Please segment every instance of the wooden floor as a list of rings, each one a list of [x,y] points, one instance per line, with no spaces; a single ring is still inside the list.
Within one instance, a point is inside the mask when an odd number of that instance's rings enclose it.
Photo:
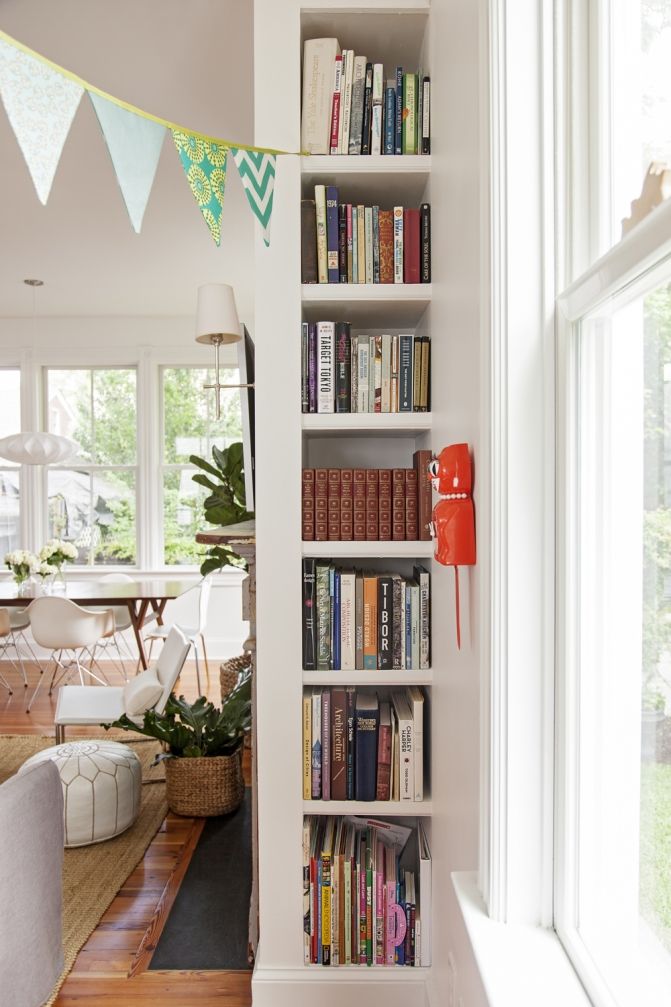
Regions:
[[[222,1007],[245,1007],[251,1003],[251,971],[202,971],[198,972],[146,971],[154,946],[178,889],[203,825],[202,820],[181,818],[170,814],[148,849],[142,862],[128,879],[80,953],[55,1002],[56,1007],[125,1007],[166,1004],[173,1007]],[[11,666],[0,663],[0,671],[10,682],[15,692],[10,697],[0,685],[0,734],[52,734],[56,695],[49,698],[45,682],[28,716],[25,711],[25,691]],[[196,697],[195,665],[188,663],[181,677],[178,692],[189,698]],[[215,702],[219,702],[218,668],[213,661],[211,682],[206,690]],[[67,737],[100,735],[98,728],[68,728]],[[28,666],[29,690],[35,686],[38,676],[36,668]]]

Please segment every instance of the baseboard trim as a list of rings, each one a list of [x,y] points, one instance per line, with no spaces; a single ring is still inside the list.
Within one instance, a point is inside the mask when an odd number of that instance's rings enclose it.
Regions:
[[[342,1007],[343,1003],[360,1003],[365,998],[366,1007],[408,1007],[408,1002],[420,1007],[428,1007],[426,982],[429,969],[376,968],[372,969],[343,967],[329,968],[308,967],[301,969],[269,969],[259,966],[258,959],[252,978],[252,994],[254,1007],[314,1007],[316,1002],[321,1007]]]

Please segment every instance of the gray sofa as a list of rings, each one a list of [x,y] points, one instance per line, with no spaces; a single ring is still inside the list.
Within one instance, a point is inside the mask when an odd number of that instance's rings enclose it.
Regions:
[[[11,778],[0,787],[0,978],[1,1002],[4,1007],[38,1007],[47,1000],[63,968],[62,927],[63,800],[59,773],[50,761]]]

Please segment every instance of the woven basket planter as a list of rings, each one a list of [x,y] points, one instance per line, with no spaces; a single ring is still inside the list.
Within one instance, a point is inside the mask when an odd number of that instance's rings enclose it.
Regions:
[[[173,758],[165,761],[166,779],[166,795],[168,806],[173,813],[188,817],[211,817],[229,813],[239,808],[244,796],[244,784],[241,758],[242,748],[231,755],[195,758]]]
[[[250,667],[251,663],[251,655],[247,653],[224,661],[220,666],[220,678],[221,698],[223,703],[226,698],[236,684],[240,673]]]

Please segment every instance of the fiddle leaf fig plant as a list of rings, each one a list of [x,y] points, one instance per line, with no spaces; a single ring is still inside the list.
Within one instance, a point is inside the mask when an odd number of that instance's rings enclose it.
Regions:
[[[254,517],[253,512],[247,511],[246,506],[244,471],[244,455],[242,442],[235,442],[223,450],[213,445],[212,450],[212,463],[196,455],[191,455],[189,461],[201,470],[192,476],[192,480],[210,491],[204,502],[205,521],[217,526],[224,526],[250,520]],[[200,568],[203,577],[228,565],[242,567],[246,566],[244,560],[229,546],[216,545],[207,550],[206,557]]]
[[[163,712],[159,714],[152,710],[147,711],[144,716],[143,724],[139,725],[124,715],[110,725],[104,725],[106,730],[113,727],[135,732],[159,740],[168,748],[168,752],[158,756],[156,761],[166,758],[186,758],[224,756],[233,754],[241,745],[245,735],[251,726],[251,670],[242,672],[236,685],[226,697],[220,710],[203,696],[190,705],[182,695],[178,698],[171,694]]]

